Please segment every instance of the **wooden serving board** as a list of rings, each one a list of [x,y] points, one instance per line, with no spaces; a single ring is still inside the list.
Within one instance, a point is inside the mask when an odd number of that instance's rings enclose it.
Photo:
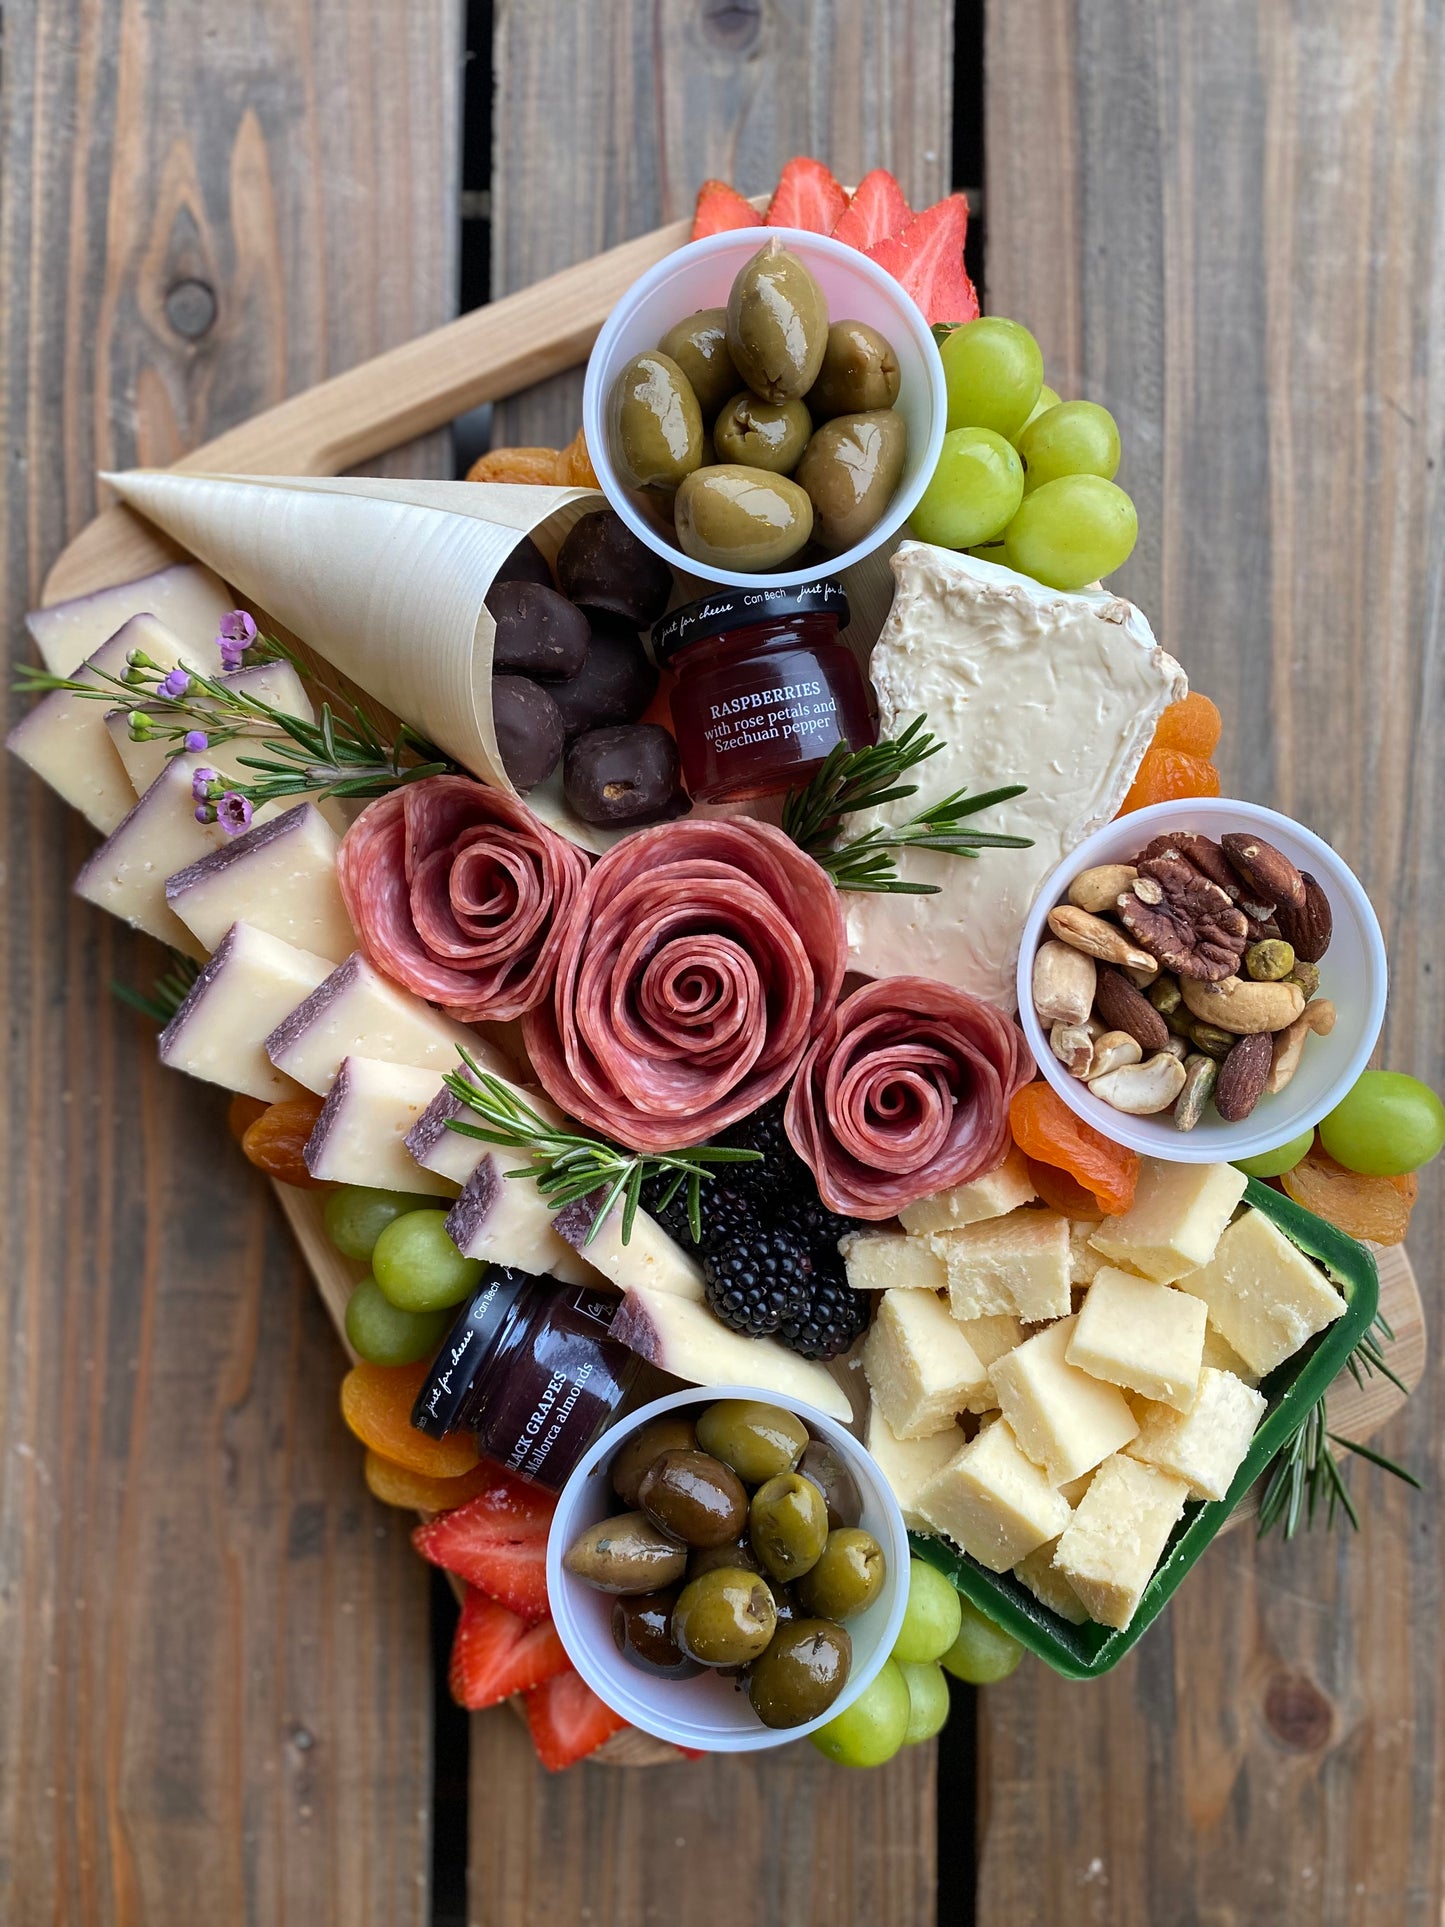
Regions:
[[[610,309],[632,281],[688,238],[687,221],[661,227],[505,297],[313,387],[249,419],[189,453],[174,465],[180,471],[338,475],[444,426],[472,407],[514,394],[584,361]],[[175,558],[177,549],[136,514],[113,502],[66,545],[46,577],[41,599],[48,604],[137,577]],[[1427,1348],[1424,1313],[1412,1266],[1403,1247],[1377,1249],[1382,1309],[1396,1336],[1386,1355],[1404,1385],[1412,1391],[1423,1375]],[[343,1259],[324,1235],[317,1195],[277,1185],[276,1193],[341,1338],[345,1302],[363,1268]],[[1405,1394],[1384,1378],[1357,1385],[1347,1376],[1331,1397],[1330,1423],[1335,1432],[1361,1442],[1380,1429],[1402,1406]],[[1241,1506],[1235,1524],[1253,1509]]]

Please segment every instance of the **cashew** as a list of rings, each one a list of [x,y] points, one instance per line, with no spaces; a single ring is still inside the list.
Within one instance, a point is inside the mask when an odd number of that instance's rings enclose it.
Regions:
[[[1184,1086],[1186,1078],[1185,1066],[1172,1054],[1160,1051],[1145,1062],[1125,1066],[1089,1081],[1088,1087],[1093,1094],[1120,1111],[1135,1115],[1150,1115],[1172,1107]]]
[[[1077,950],[1132,971],[1147,973],[1147,982],[1157,976],[1159,967],[1156,960],[1146,952],[1134,946],[1122,929],[1072,905],[1059,905],[1049,912],[1048,923],[1054,936]]]
[[[1083,872],[1070,884],[1067,894],[1069,903],[1089,913],[1100,914],[1113,909],[1120,894],[1132,884],[1137,874],[1134,866],[1120,863],[1097,866]]]
[[[1123,966],[1123,973],[1138,989],[1147,991],[1157,978],[1159,973],[1159,966],[1151,958],[1149,967],[1145,969]]]
[[[1032,995],[1039,1018],[1044,1023],[1082,1024],[1090,1015],[1095,995],[1097,975],[1093,958],[1080,950],[1057,941],[1044,941],[1035,956],[1032,975]]]
[[[1094,1039],[1086,1025],[1055,1022],[1049,1032],[1051,1050],[1075,1078],[1086,1079],[1092,1074],[1095,1054]]]
[[[1141,1046],[1133,1036],[1122,1030],[1110,1030],[1094,1041],[1092,1064],[1085,1076],[1090,1079],[1101,1076],[1125,1066],[1139,1063],[1144,1055]]]
[[[1298,1068],[1308,1034],[1328,1035],[1334,1026],[1336,1014],[1334,1004],[1329,999],[1319,999],[1308,1004],[1298,1018],[1285,1029],[1274,1036],[1272,1061],[1265,1088],[1268,1093],[1276,1094],[1286,1087]]]
[[[1184,1001],[1191,1013],[1213,1027],[1239,1035],[1281,1031],[1293,1023],[1305,1007],[1304,991],[1291,981],[1271,982],[1246,981],[1233,976],[1211,983],[1189,978],[1180,980]]]
[[[1190,1040],[1182,1034],[1172,1032],[1164,1047],[1165,1052],[1174,1056],[1182,1062],[1191,1054]]]

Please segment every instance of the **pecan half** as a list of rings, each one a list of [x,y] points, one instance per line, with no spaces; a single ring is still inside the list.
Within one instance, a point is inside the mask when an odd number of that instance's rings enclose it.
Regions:
[[[1242,880],[1249,899],[1261,905],[1303,907],[1305,902],[1305,884],[1300,871],[1283,853],[1260,837],[1242,833],[1228,833],[1222,839],[1223,852]]]
[[[1302,908],[1280,903],[1276,916],[1282,936],[1292,945],[1297,960],[1313,964],[1319,962],[1329,948],[1333,927],[1331,907],[1322,887],[1310,873],[1301,873],[1305,896]]]
[[[1171,853],[1181,855],[1212,882],[1222,889],[1232,902],[1238,902],[1243,893],[1239,878],[1231,866],[1220,844],[1200,834],[1184,832],[1155,838],[1141,851],[1136,863]]]
[[[1270,1074],[1273,1057],[1273,1041],[1268,1034],[1258,1033],[1240,1037],[1220,1067],[1214,1091],[1215,1109],[1226,1122],[1242,1121],[1250,1115],[1264,1091]]]
[[[1141,861],[1134,889],[1120,898],[1119,915],[1130,935],[1165,967],[1182,977],[1215,982],[1238,972],[1249,927],[1247,918],[1222,890],[1182,855],[1171,852]],[[1141,891],[1141,885],[1156,886],[1160,899],[1153,903],[1154,886]]]

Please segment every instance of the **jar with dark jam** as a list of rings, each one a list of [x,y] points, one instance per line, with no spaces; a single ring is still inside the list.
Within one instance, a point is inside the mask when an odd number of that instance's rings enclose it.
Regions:
[[[875,738],[864,679],[856,658],[839,636],[849,619],[847,598],[839,582],[725,590],[673,610],[651,631],[655,658],[678,676],[670,705],[686,786],[694,802],[712,804],[763,797],[806,781],[838,744],[862,749]]]
[[[414,1405],[411,1424],[436,1439],[463,1428],[474,1431],[481,1454],[526,1480],[559,1492],[587,1449],[620,1405],[640,1365],[635,1353],[606,1336],[621,1298],[589,1287],[568,1286],[515,1269],[491,1266],[450,1332]]]

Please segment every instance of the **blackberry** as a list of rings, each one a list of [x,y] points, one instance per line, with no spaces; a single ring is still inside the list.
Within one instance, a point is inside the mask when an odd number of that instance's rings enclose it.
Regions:
[[[688,1191],[686,1183],[679,1186],[675,1195],[665,1207],[658,1203],[671,1181],[670,1175],[663,1174],[645,1181],[641,1193],[641,1206],[656,1220],[673,1240],[685,1248],[691,1247],[693,1243],[688,1216]]]
[[[837,1241],[858,1228],[861,1221],[830,1210],[815,1193],[781,1200],[776,1210],[775,1220],[784,1229],[796,1236],[815,1260],[824,1255],[837,1259]]]
[[[835,1255],[814,1263],[807,1298],[799,1312],[781,1321],[777,1335],[782,1344],[804,1357],[827,1362],[847,1352],[869,1325],[868,1296],[849,1287],[842,1260]]]
[[[784,1320],[805,1315],[809,1300],[810,1260],[802,1245],[785,1231],[756,1229],[717,1246],[705,1256],[703,1264],[706,1300],[714,1313],[727,1327],[751,1337],[764,1337],[778,1330]]]
[[[728,1182],[713,1181],[702,1184],[700,1196],[702,1223],[701,1250],[707,1252],[761,1230],[757,1194]]]
[[[732,1184],[770,1201],[784,1197],[801,1183],[813,1191],[812,1174],[788,1141],[783,1121],[785,1098],[781,1095],[723,1131],[715,1141],[720,1145],[762,1152],[762,1162],[733,1165],[728,1175]]]

